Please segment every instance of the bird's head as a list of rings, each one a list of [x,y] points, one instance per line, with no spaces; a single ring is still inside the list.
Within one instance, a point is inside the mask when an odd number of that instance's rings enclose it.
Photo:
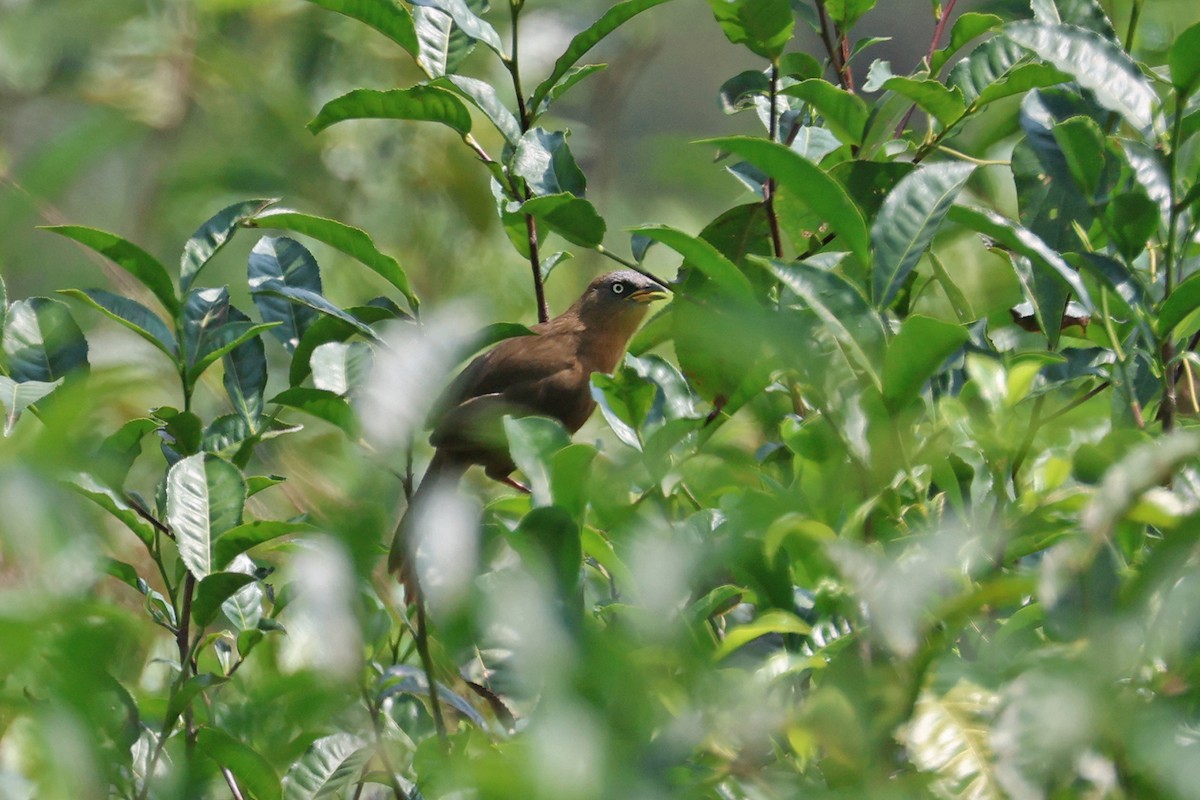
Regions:
[[[635,325],[647,313],[650,302],[668,297],[668,288],[634,270],[620,270],[602,276],[592,281],[577,303],[578,311],[584,322],[604,324],[608,320],[632,320]]]

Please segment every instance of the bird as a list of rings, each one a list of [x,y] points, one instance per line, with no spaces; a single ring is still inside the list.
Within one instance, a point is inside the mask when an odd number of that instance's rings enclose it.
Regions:
[[[620,362],[630,340],[649,310],[649,303],[669,297],[669,290],[662,283],[628,268],[597,277],[567,310],[546,322],[532,325],[532,335],[506,339],[471,361],[443,392],[431,415],[433,457],[396,528],[388,560],[388,571],[397,575],[406,588],[406,597],[416,602],[420,591],[409,552],[414,509],[419,509],[435,486],[455,486],[471,465],[482,465],[488,477],[524,489],[509,477],[515,469],[504,435],[503,417],[537,415],[555,419],[573,434],[588,420],[597,404],[591,394],[590,377],[593,372],[611,373]]]

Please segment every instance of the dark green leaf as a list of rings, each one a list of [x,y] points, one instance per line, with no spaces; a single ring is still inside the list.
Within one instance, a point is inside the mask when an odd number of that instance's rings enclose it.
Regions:
[[[1159,310],[1156,327],[1160,335],[1170,335],[1177,326],[1194,311],[1200,307],[1200,272],[1192,275],[1175,287],[1171,294],[1164,300]]]
[[[884,356],[886,338],[882,321],[855,286],[836,273],[825,271],[803,263],[789,264],[774,260],[762,261],[782,283],[813,311],[846,355],[848,360],[864,373],[876,388],[882,386],[878,371]]]
[[[196,744],[199,750],[223,767],[228,768],[237,779],[240,786],[251,793],[256,800],[282,800],[281,780],[270,762],[257,751],[218,728],[203,727],[196,734]],[[379,4],[369,3],[369,7],[376,8]]]
[[[1027,92],[1031,89],[1049,87],[1069,81],[1071,76],[1048,64],[1028,63],[1017,65],[1002,77],[984,87],[974,101],[974,106],[981,107],[1001,99]]]
[[[413,5],[437,9],[450,16],[457,27],[463,31],[465,35],[474,40],[481,41],[500,56],[504,56],[503,48],[499,36],[494,27],[476,15],[464,0],[409,0]]]
[[[103,570],[106,574],[116,578],[137,591],[141,591],[139,584],[140,578],[135,568],[129,564],[110,558],[102,558]]]
[[[294,387],[275,396],[270,402],[294,408],[300,410],[324,420],[344,431],[349,437],[356,438],[358,434],[358,421],[354,411],[346,399],[332,392],[312,388]]]
[[[198,351],[195,355],[195,363],[188,369],[188,378],[194,382],[214,361],[278,325],[276,322],[257,324],[253,323],[241,312],[231,306],[230,317],[240,321],[231,321],[213,330],[207,331],[200,341]]]
[[[225,569],[236,556],[249,550],[256,546],[278,538],[296,533],[317,534],[320,529],[306,522],[290,522],[271,520],[261,520],[245,523],[233,528],[220,535],[212,544],[212,563],[215,569]],[[255,479],[251,478],[248,483]]]
[[[1111,238],[1118,251],[1127,261],[1132,262],[1145,250],[1147,242],[1160,226],[1159,208],[1150,198],[1140,191],[1120,193],[1103,206],[1103,212]]]
[[[224,602],[243,587],[255,581],[255,576],[238,572],[213,572],[199,581],[192,605],[192,619],[201,628],[206,627],[215,620]]]
[[[594,74],[606,68],[607,64],[590,64],[570,68],[546,95],[534,113],[535,119],[545,113],[556,100],[567,92],[575,85]]]
[[[319,317],[315,310],[289,301],[277,295],[265,293],[264,289],[290,285],[319,295],[323,290],[318,266],[312,254],[299,243],[289,238],[264,236],[255,245],[248,260],[248,282],[255,303],[264,321],[283,323],[271,332],[290,350],[294,350],[304,331]]]
[[[969,339],[968,331],[962,326],[919,315],[913,315],[904,320],[899,331],[888,345],[883,367],[883,396],[888,408],[894,412],[899,410],[916,397],[924,383],[936,374],[937,369]]]
[[[236,203],[225,208],[201,225],[185,244],[181,260],[180,283],[183,291],[187,292],[200,271],[210,260],[229,240],[240,226],[260,213],[276,201],[257,199]]]
[[[569,193],[563,193],[535,197],[520,205],[520,213],[529,214],[571,243],[584,247],[591,248],[601,244],[606,231],[606,224],[589,201],[577,197]]]
[[[1021,63],[1029,60],[1028,51],[1005,37],[997,36],[985,42],[974,50],[970,55],[955,65],[949,76],[947,84],[959,88],[968,104],[974,104],[983,92],[1006,77]]]
[[[194,366],[201,352],[205,339],[212,340],[212,334],[226,324],[229,318],[229,295],[227,287],[194,289],[189,291],[185,299],[182,314],[182,339],[184,360],[190,369]]]
[[[159,423],[155,420],[143,417],[130,420],[104,439],[97,452],[100,463],[98,468],[108,485],[121,486],[124,482],[130,468],[142,450],[142,438],[159,427]]]
[[[865,264],[869,264],[871,259],[866,224],[860,211],[839,183],[818,167],[785,146],[764,140],[738,136],[713,139],[702,142],[731,152],[753,163],[788,189],[794,198],[804,203],[839,235],[847,247]]]
[[[586,179],[569,150],[564,132],[536,128],[524,133],[516,147],[511,162],[511,169],[514,174],[524,179],[533,195],[540,196],[567,192],[582,198],[586,191]]]
[[[1078,116],[1066,120],[1053,126],[1052,133],[1065,159],[1072,177],[1088,197],[1094,197],[1100,189],[1102,173],[1105,167],[1105,151],[1106,145],[1105,134],[1094,120],[1084,116]]]
[[[740,73],[725,81],[719,89],[719,101],[721,109],[725,114],[733,114],[754,106],[756,98],[766,96],[770,87],[770,81],[767,75],[760,70],[749,70]]]
[[[228,462],[208,454],[197,454],[180,460],[171,468],[167,478],[167,521],[175,535],[181,558],[195,578],[202,579],[213,571],[212,542],[215,537],[241,524],[246,491],[240,470]]]
[[[464,135],[471,131],[470,112],[460,99],[445,89],[434,86],[419,85],[406,89],[377,90],[369,89],[355,89],[325,104],[314,119],[305,126],[314,134],[338,122],[357,119],[390,119],[439,122]]]
[[[44,227],[44,229],[67,237],[83,244],[105,256],[132,275],[150,290],[168,312],[173,316],[177,314],[180,306],[172,280],[164,267],[159,261],[136,245],[112,233],[81,226],[64,225]]]
[[[814,79],[803,81],[783,90],[783,94],[799,98],[810,104],[823,118],[835,135],[845,143],[855,145],[861,144],[867,126],[869,111],[865,102],[857,95],[843,90],[824,80]]]
[[[1016,43],[1033,51],[1044,60],[1073,77],[1082,86],[1092,91],[1103,106],[1119,113],[1140,131],[1150,129],[1155,121],[1155,110],[1159,103],[1153,89],[1131,58],[1116,44],[1091,31],[1066,25],[1056,25],[1025,21],[1008,24],[1003,33]]]
[[[229,351],[223,358],[224,370],[223,384],[236,412],[253,430],[257,430],[263,407],[263,397],[268,377],[265,348],[260,337],[254,336]],[[235,321],[248,321],[242,313],[231,306],[230,317]]]
[[[99,289],[82,290],[76,289],[65,289],[58,292],[82,301],[135,333],[156,347],[174,361],[177,359],[177,349],[174,337],[164,321],[146,307],[134,300]]]
[[[267,284],[263,289],[255,293],[277,297],[300,305],[337,319],[373,341],[379,341],[379,337],[372,328],[318,294],[309,290],[297,287],[285,286],[278,284]]]
[[[903,178],[886,198],[872,227],[872,241],[876,255],[872,283],[872,298],[877,308],[883,309],[889,305],[931,243],[933,238],[954,201],[974,170],[974,165],[962,163],[945,163],[923,166]]]
[[[634,16],[668,0],[625,0],[608,9],[596,22],[572,38],[565,51],[558,57],[549,76],[537,86],[528,104],[529,108],[536,110],[542,107],[543,102],[552,89],[562,81],[572,67],[593,47]]]
[[[419,46],[411,14],[406,7],[397,2],[377,2],[377,0],[308,0],[316,5],[342,14],[365,23],[389,38],[414,57],[418,55]]]
[[[403,293],[410,307],[415,310],[420,303],[410,288],[408,278],[396,260],[378,250],[370,236],[361,230],[333,220],[284,209],[279,209],[258,214],[246,223],[251,227],[286,229],[318,240],[354,258],[382,277]]]
[[[52,383],[74,370],[88,368],[88,345],[79,327],[64,303],[49,298],[35,297],[13,303],[8,307],[3,330],[3,349],[9,377],[19,382],[36,381]]]
[[[445,88],[456,93],[470,101],[489,119],[510,145],[516,145],[521,137],[521,128],[515,116],[499,99],[494,88],[490,84],[477,79],[459,75],[449,75],[438,80],[433,86]]]

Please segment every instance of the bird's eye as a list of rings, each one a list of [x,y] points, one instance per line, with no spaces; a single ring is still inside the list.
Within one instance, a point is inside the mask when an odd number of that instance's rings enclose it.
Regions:
[[[624,283],[618,282],[612,285],[612,289],[613,293],[619,295],[624,293],[626,288]]]

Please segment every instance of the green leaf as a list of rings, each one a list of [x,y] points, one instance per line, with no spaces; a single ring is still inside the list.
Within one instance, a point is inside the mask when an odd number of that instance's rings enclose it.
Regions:
[[[720,661],[741,647],[762,636],[769,634],[794,634],[805,635],[811,633],[812,627],[793,614],[779,609],[770,609],[761,614],[751,622],[735,627],[728,631],[714,653],[714,661]]]
[[[884,87],[911,100],[936,119],[946,129],[960,120],[965,115],[966,107],[961,90],[957,87],[947,87],[937,80],[922,80],[897,76],[889,79],[884,83]]]
[[[213,541],[212,552],[212,563],[215,569],[226,569],[235,557],[259,545],[281,537],[297,533],[311,534],[320,532],[320,529],[306,522],[292,521],[260,520],[242,524],[227,531]]]
[[[723,293],[741,303],[753,304],[756,300],[751,282],[742,271],[708,242],[665,225],[654,225],[633,229],[633,233],[645,236],[669,247],[682,255],[686,261],[708,277]]]
[[[1178,325],[1200,306],[1200,273],[1195,273],[1176,286],[1172,292],[1163,302],[1159,310],[1156,326],[1159,335],[1166,336],[1171,334]]]
[[[279,776],[269,761],[254,749],[217,728],[203,727],[197,731],[195,739],[198,749],[218,764],[230,770],[237,779],[240,786],[251,793],[256,800],[282,800],[282,790]],[[378,4],[369,3],[370,8],[378,7]],[[324,0],[323,5],[332,0]]]
[[[30,406],[47,396],[63,383],[61,378],[52,382],[32,381],[16,382],[4,375],[0,375],[0,403],[5,411],[4,436],[10,435],[21,412]]]
[[[332,392],[307,387],[294,387],[275,396],[270,402],[294,408],[324,420],[339,428],[352,438],[358,438],[358,422],[356,414],[346,399]]]
[[[592,248],[602,244],[607,225],[590,202],[568,193],[562,193],[536,197],[523,203],[518,210],[523,214],[529,214],[571,243],[584,247]]]
[[[596,401],[606,422],[621,441],[636,450],[643,450],[639,430],[653,402],[655,393],[653,387],[643,381],[634,383],[611,376],[595,373],[591,376],[592,396]]]
[[[725,81],[719,89],[719,101],[722,111],[726,114],[734,114],[749,108],[754,108],[756,98],[764,97],[768,94],[770,86],[770,79],[762,70],[749,70],[740,73]]]
[[[794,19],[788,0],[708,0],[717,21],[729,41],[734,44],[743,44],[754,53],[773,61],[781,56],[786,45],[791,40],[794,27]]]
[[[263,407],[263,397],[268,377],[265,347],[260,337],[254,336],[228,351],[223,357],[224,369],[223,384],[235,410],[253,432],[258,429]],[[235,308],[230,306],[230,318],[236,322],[249,322],[248,318]]]
[[[221,534],[241,524],[246,491],[241,472],[229,462],[208,454],[198,454],[179,460],[168,472],[166,488],[167,522],[175,535],[181,559],[195,577],[201,580],[213,571],[212,540]]]
[[[266,284],[263,289],[255,293],[277,297],[300,305],[337,319],[372,341],[379,342],[379,337],[372,328],[315,292],[298,287],[285,286],[277,284]]]
[[[666,0],[625,0],[608,9],[596,22],[572,38],[565,51],[558,57],[549,76],[537,86],[526,107],[536,110],[541,108],[545,99],[550,93],[565,77],[574,65],[593,47],[630,19],[643,11],[668,1]]]
[[[1003,76],[984,87],[974,101],[973,106],[981,107],[1001,99],[1027,92],[1031,89],[1049,87],[1069,81],[1071,76],[1050,65],[1037,63],[1030,63],[1017,66]]]
[[[1053,24],[1061,23],[1087,29],[1096,33],[1105,39],[1119,45],[1120,41],[1106,13],[1097,0],[1032,0],[1031,5],[1036,20]]]
[[[88,368],[88,344],[65,304],[59,301],[43,297],[34,297],[12,303],[8,308],[4,323],[2,348],[6,361],[9,377],[18,382],[37,381],[50,383],[58,380],[74,370]]]
[[[177,691],[172,692],[164,717],[163,730],[168,731],[172,729],[175,722],[196,697],[206,690],[227,682],[227,678],[210,673],[191,676]]]
[[[352,318],[354,323],[349,322],[337,316],[323,316],[311,325],[301,338],[293,354],[289,375],[289,384],[293,386],[300,385],[311,371],[311,356],[315,349],[326,342],[343,341],[362,331],[360,326],[391,319],[395,319],[403,314],[394,304],[381,306],[373,305],[361,306],[344,309],[338,309]]]
[[[200,341],[194,364],[188,369],[188,378],[194,382],[214,361],[278,325],[276,322],[254,324],[241,312],[231,306],[229,316],[242,321],[231,321],[214,330],[208,331]]]
[[[409,0],[415,6],[421,6],[439,10],[451,17],[457,27],[462,30],[464,34],[474,40],[481,41],[497,54],[504,58],[504,53],[500,38],[493,26],[476,15],[464,0]]]
[[[137,512],[121,494],[103,484],[92,475],[87,473],[79,473],[68,483],[69,487],[98,505],[124,524],[149,548],[155,547],[155,528]]]
[[[541,101],[540,105],[534,110],[533,118],[535,119],[545,113],[555,101],[566,93],[575,85],[594,74],[606,68],[607,64],[590,64],[570,68]]]
[[[369,89],[355,89],[326,103],[306,127],[315,134],[338,122],[357,119],[390,119],[440,122],[463,136],[471,131],[471,113],[460,99],[448,90],[434,86],[419,85],[406,89],[377,90]]]
[[[419,47],[412,17],[407,8],[398,2],[378,2],[378,0],[308,0],[308,2],[363,22],[393,41],[414,57],[418,55]]]
[[[924,384],[946,360],[967,342],[969,335],[965,327],[920,315],[912,315],[902,322],[900,330],[888,345],[883,368],[883,394],[886,405],[893,412],[900,410],[917,395]]]
[[[882,321],[856,287],[841,276],[804,263],[785,263],[780,261],[756,259],[768,267],[775,276],[813,311],[846,355],[847,359],[865,374],[876,388],[882,387],[877,367],[883,361],[886,339]]]
[[[990,31],[998,29],[1003,23],[1003,19],[995,14],[972,12],[965,12],[956,19],[952,28],[949,41],[945,47],[934,52],[930,62],[930,73],[936,76],[950,59],[970,41]]]
[[[840,30],[844,33],[876,5],[876,0],[825,0],[826,12],[831,20],[835,22]]]
[[[582,560],[582,549],[579,526],[567,510],[557,506],[549,505],[536,508],[526,514],[508,540],[513,547],[532,568],[542,567],[547,570],[555,582],[559,595],[569,599],[574,594],[578,585]]]
[[[192,606],[192,619],[201,628],[205,628],[215,620],[224,602],[245,586],[256,581],[253,575],[238,572],[214,572],[206,576],[198,583]]]
[[[923,690],[916,702],[912,716],[905,728],[902,740],[913,763],[921,771],[934,776],[930,788],[936,796],[972,798],[1002,798],[1008,795],[998,777],[997,760],[991,747],[992,723],[1000,698],[984,688],[960,679],[946,694],[939,696],[931,689]]]
[[[367,344],[360,342],[347,343],[330,342],[320,345],[314,352],[311,359],[312,374],[314,386],[319,389],[330,391],[342,396],[347,396],[363,384],[371,369],[373,353]]]
[[[247,227],[286,229],[318,240],[352,257],[379,275],[404,294],[409,306],[415,310],[420,303],[410,288],[408,278],[396,260],[378,250],[370,236],[363,231],[340,222],[287,209],[277,209],[261,213],[246,221]]]
[[[876,257],[872,280],[872,298],[877,308],[884,309],[889,305],[931,243],[945,216],[974,170],[974,165],[962,163],[943,163],[923,166],[902,178],[885,200],[872,226],[871,235]]]
[[[375,749],[350,733],[337,733],[317,740],[309,748],[289,769],[283,780],[284,800],[313,800],[335,797],[358,780],[360,774]]]
[[[492,86],[484,81],[460,75],[448,75],[439,79],[432,85],[454,92],[472,103],[489,119],[510,145],[516,145],[522,135],[520,125],[516,118],[500,100]]]
[[[871,256],[866,224],[860,211],[841,185],[818,167],[785,146],[761,139],[737,136],[706,140],[700,143],[716,146],[746,159],[775,179],[796,199],[803,203],[829,225],[863,264],[870,264]]]
[[[1031,232],[991,211],[955,206],[948,215],[955,222],[990,237],[1012,250],[1040,264],[1052,273],[1070,290],[1090,314],[1094,314],[1096,308],[1078,274],[1062,257]]]
[[[1065,160],[1071,175],[1088,198],[1095,197],[1100,188],[1102,175],[1105,168],[1106,137],[1098,124],[1090,118],[1083,116],[1076,116],[1054,125],[1051,130],[1054,138]]]
[[[1192,94],[1200,80],[1200,23],[1196,23],[1177,36],[1172,43],[1168,55],[1168,61],[1171,71],[1171,80],[1180,97],[1179,103],[1182,108],[1184,98]]]
[[[264,236],[255,245],[248,259],[248,281],[254,302],[265,322],[281,322],[280,326],[271,331],[281,342],[292,351],[305,331],[318,317],[318,313],[309,307],[291,302],[279,295],[266,293],[263,289],[287,286],[299,288],[321,295],[322,287],[318,265],[310,252],[299,243],[289,238]]]
[[[257,579],[241,587],[221,603],[221,611],[239,632],[258,630],[263,618],[263,601],[266,596],[264,585],[258,581],[259,569],[253,560],[243,554],[235,557],[229,565],[228,572],[250,576]]]
[[[1148,80],[1144,77],[1133,60],[1119,46],[1091,31],[1066,25],[1056,25],[1024,21],[1012,23],[1004,27],[1004,34],[1016,43],[1033,51],[1041,58],[1072,77],[1082,86],[1092,91],[1101,105],[1124,116],[1138,130],[1148,130],[1154,126],[1158,99]]]
[[[80,300],[149,342],[169,357],[173,362],[177,360],[178,354],[174,336],[164,321],[148,308],[134,300],[99,289],[82,290],[78,289],[64,289],[58,293]]]
[[[181,260],[180,275],[181,289],[186,293],[201,270],[211,259],[232,237],[240,226],[260,213],[276,200],[254,199],[233,204],[223,209],[200,226],[185,244]]]
[[[983,43],[953,68],[949,76],[947,83],[960,89],[969,104],[976,104],[981,95],[990,87],[1008,77],[1021,63],[1029,60],[1028,51],[1007,38],[998,36]]]
[[[211,341],[213,332],[226,325],[229,319],[229,295],[227,286],[217,288],[200,288],[189,291],[185,298],[182,312],[181,329],[184,361],[190,368],[194,366],[201,353],[204,340]]]
[[[824,80],[813,79],[804,81],[782,90],[783,94],[796,97],[808,103],[824,118],[827,125],[842,142],[853,145],[860,145],[864,137],[869,116],[869,110],[865,102],[857,95],[843,90]]]
[[[173,282],[166,269],[157,259],[136,245],[114,234],[91,228],[73,225],[46,226],[42,228],[77,241],[103,255],[128,272],[150,290],[172,317],[178,313],[180,306]]]
[[[417,59],[418,66],[431,78],[445,77],[451,70],[449,65],[458,63],[468,55],[474,46],[474,42],[457,31],[450,16],[435,9],[416,7],[413,11],[414,25],[418,40],[419,48]]]
[[[560,131],[548,131],[539,127],[525,133],[516,146],[511,161],[511,172],[525,181],[532,194],[539,196],[568,193],[582,198],[586,191],[586,179],[567,146],[565,133]]]
[[[1132,263],[1145,249],[1148,241],[1160,228],[1159,206],[1144,193],[1140,191],[1119,193],[1103,206],[1103,213],[1111,239],[1117,250],[1126,260]]]
[[[534,506],[548,506],[552,500],[548,463],[551,455],[570,444],[570,436],[560,423],[552,419],[535,416],[516,418],[505,416],[503,420],[504,430],[513,461],[529,481]]]

